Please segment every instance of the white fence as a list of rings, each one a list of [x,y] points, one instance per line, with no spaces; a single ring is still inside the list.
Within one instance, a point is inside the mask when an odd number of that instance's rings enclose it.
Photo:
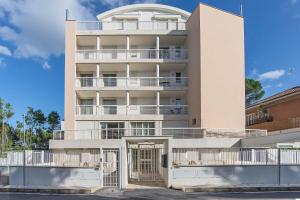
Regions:
[[[174,166],[207,166],[230,165],[300,165],[300,149],[273,149],[251,148],[241,148],[219,149],[213,149],[191,148],[174,148],[172,152],[172,161]]]
[[[94,150],[57,150],[53,151],[35,150],[17,151],[7,152],[5,157],[0,157],[0,166],[38,166],[45,167],[49,166],[54,167],[92,167],[92,168],[100,166],[100,150],[96,149]],[[25,163],[23,162],[25,157]]]

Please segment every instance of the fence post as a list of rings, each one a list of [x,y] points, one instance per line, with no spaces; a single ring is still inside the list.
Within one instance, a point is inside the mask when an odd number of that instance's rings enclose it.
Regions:
[[[27,151],[23,150],[23,184],[25,187],[26,183],[26,173],[25,175],[26,171],[26,152]]]
[[[281,150],[282,149],[278,148],[278,164],[277,162],[278,168],[278,185],[282,184],[281,183]]]

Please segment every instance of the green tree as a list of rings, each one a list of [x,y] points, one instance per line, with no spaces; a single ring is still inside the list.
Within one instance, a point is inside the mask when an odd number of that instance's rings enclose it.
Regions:
[[[37,134],[39,134],[39,135],[43,133],[45,128],[45,124],[47,120],[44,114],[41,109],[35,110],[31,107],[28,107],[27,114],[26,112],[25,118],[25,122],[29,129],[30,136],[29,137],[29,146],[32,147],[32,145],[37,145],[36,142],[40,142],[40,138],[39,140]]]
[[[259,81],[252,79],[250,79],[246,78],[245,83],[245,91],[246,101],[246,105],[249,105],[256,101],[260,99],[264,96],[265,92],[262,87],[261,83]]]
[[[1,146],[0,151],[1,149],[1,156],[4,151],[5,151],[6,143],[7,141],[8,143],[8,138],[6,133],[9,127],[8,126],[8,121],[14,114],[13,109],[10,103],[2,101],[4,100],[0,98],[0,114],[1,132]]]
[[[60,117],[58,113],[58,112],[53,111],[49,113],[47,117],[48,128],[48,132],[53,132],[53,130],[58,129],[60,125]]]

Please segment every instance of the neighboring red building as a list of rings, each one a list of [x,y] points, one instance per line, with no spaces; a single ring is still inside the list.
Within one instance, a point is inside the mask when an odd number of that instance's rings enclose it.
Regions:
[[[300,127],[300,86],[297,86],[274,95],[260,101],[246,108],[246,127],[250,129],[266,129],[269,131],[274,131]]]

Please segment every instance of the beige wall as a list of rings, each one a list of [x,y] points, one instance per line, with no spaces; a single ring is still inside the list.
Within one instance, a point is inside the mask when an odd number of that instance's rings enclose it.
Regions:
[[[189,126],[201,127],[201,95],[200,86],[201,82],[200,77],[200,7],[197,7],[189,18],[187,22],[186,27],[188,31],[187,43],[188,55],[188,60],[187,75],[189,79],[187,94],[187,102],[189,106]],[[196,121],[196,125],[192,123],[193,119],[197,120]]]
[[[75,128],[75,104],[76,100],[75,89],[75,79],[76,71],[75,60],[76,38],[76,21],[66,21],[65,24],[65,78],[65,95],[64,112],[65,130],[74,130]]]
[[[201,3],[188,21],[188,41],[189,63],[188,68],[190,81],[189,86],[189,94],[190,116],[190,123],[193,118],[197,117],[197,122],[196,126],[200,126],[210,128],[244,128],[245,124],[244,65],[244,23],[243,18],[208,6]],[[200,34],[200,43],[198,38]],[[200,79],[198,81],[193,79]]]

